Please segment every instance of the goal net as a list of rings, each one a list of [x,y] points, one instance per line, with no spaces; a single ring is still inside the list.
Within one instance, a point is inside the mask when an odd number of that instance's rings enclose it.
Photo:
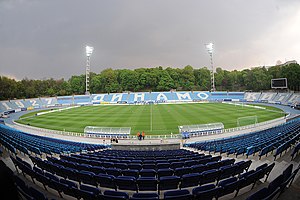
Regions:
[[[237,127],[246,126],[258,123],[258,118],[255,114],[255,116],[249,116],[241,117],[237,118]]]
[[[131,129],[130,127],[100,127],[90,126],[86,126],[84,130],[84,133],[89,136],[91,136],[93,135],[97,137],[109,137],[107,138],[116,137],[127,137],[130,135]]]
[[[213,133],[221,133],[224,128],[224,124],[222,123],[210,123],[208,124],[202,124],[190,125],[186,125],[178,126],[179,130],[179,134],[180,132],[183,136],[184,137],[189,137],[190,133],[192,135],[206,134]]]

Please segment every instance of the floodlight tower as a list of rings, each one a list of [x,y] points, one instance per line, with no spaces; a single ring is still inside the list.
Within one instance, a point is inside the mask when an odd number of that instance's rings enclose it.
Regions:
[[[210,56],[211,72],[211,92],[212,92],[216,91],[215,87],[214,74],[213,59],[213,43],[209,43],[205,45],[207,46],[206,47],[208,52]]]
[[[86,54],[87,58],[86,65],[86,89],[85,94],[88,95],[90,94],[89,89],[90,73],[90,58],[94,48],[90,46],[86,46]]]

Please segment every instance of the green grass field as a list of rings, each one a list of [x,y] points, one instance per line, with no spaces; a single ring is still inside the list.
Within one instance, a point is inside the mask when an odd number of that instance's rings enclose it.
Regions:
[[[59,112],[50,113],[38,116],[34,116],[36,112],[27,114],[22,116],[18,123],[29,124],[33,126],[56,130],[76,132],[82,132],[86,126],[119,127],[131,127],[131,134],[135,134],[139,131],[145,131],[146,134],[178,134],[178,126],[183,125],[202,124],[218,122],[222,122],[226,128],[237,127],[237,118],[248,116],[258,116],[258,122],[265,121],[284,116],[280,109],[269,107],[265,110],[225,104],[217,103],[200,103],[198,104],[170,104],[148,105],[137,105],[115,106],[104,105],[102,106],[85,106],[71,109]]]

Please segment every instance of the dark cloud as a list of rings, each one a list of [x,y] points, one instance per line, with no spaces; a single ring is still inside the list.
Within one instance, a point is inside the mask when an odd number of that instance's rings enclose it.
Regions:
[[[98,73],[106,67],[119,68],[154,67],[159,65],[163,66],[182,67],[189,64],[197,68],[209,65],[209,57],[204,44],[211,41],[215,43],[214,64],[229,70],[261,65],[272,65],[279,59],[299,59],[296,54],[299,50],[299,39],[295,36],[300,34],[300,30],[294,27],[300,19],[300,4],[295,0],[286,1],[272,0],[261,1],[231,0],[227,1],[169,0],[112,0],[108,1],[90,0],[86,1],[74,0],[54,0],[50,1],[28,0],[0,1],[0,74],[12,76],[21,79],[25,77],[32,78],[68,78],[72,75],[84,74],[85,68],[85,45],[93,45],[95,49],[91,59],[92,63],[91,70]],[[280,46],[285,47],[279,51],[275,48]]]

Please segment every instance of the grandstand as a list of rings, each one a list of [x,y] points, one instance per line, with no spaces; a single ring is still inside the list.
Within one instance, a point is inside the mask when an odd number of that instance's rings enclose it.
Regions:
[[[112,149],[112,143],[96,138],[91,138],[59,135],[39,130],[33,130],[29,133],[21,128],[17,129],[7,122],[13,119],[3,119],[6,124],[0,124],[0,151],[3,160],[12,172],[14,180],[19,196],[25,199],[149,199],[243,199],[294,199],[299,198],[299,190],[295,185],[299,183],[299,163],[300,119],[291,114],[284,123],[273,127],[269,127],[258,130],[254,127],[239,134],[225,133],[206,136],[201,135],[191,138],[180,138],[152,139],[141,141],[126,139],[121,140],[120,144],[135,146],[135,149],[118,150]],[[300,95],[296,93],[268,93],[188,91],[186,92],[151,92],[80,95],[5,101],[0,101],[0,113],[7,114],[19,113],[37,109],[45,109],[65,106],[103,104],[125,104],[182,103],[200,101],[220,102],[265,103],[283,106],[289,109],[300,102]],[[149,151],[138,149],[138,144],[151,147],[151,145],[164,146],[172,145],[174,141],[178,141],[178,149],[168,150],[161,150],[153,149]]]
[[[29,99],[0,101],[0,113],[10,113],[24,111],[39,108],[47,108],[57,106],[82,105],[97,104],[102,104],[104,103],[109,104],[126,103],[130,104],[156,102],[182,102],[205,101],[220,101],[249,102],[262,102],[269,103],[286,105],[290,106],[299,104],[300,100],[300,93],[281,93],[249,92],[218,92],[196,91],[187,91],[185,92],[155,92],[125,93],[96,94],[88,95],[83,95],[65,96]]]

